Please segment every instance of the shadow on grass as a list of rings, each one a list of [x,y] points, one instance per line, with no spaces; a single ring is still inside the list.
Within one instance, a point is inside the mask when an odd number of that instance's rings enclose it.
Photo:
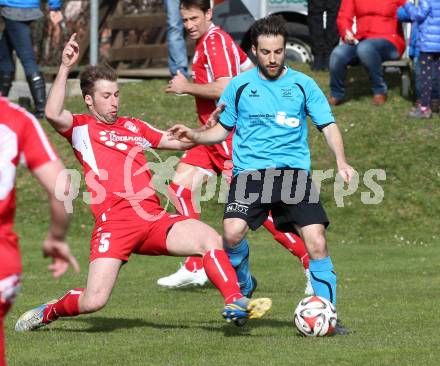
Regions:
[[[256,336],[250,333],[254,328],[293,328],[292,322],[273,319],[263,319],[256,321],[251,321],[243,327],[238,327],[232,324],[224,324],[223,320],[204,322],[186,321],[172,324],[148,321],[139,318],[135,319],[130,318],[88,317],[74,319],[61,319],[65,327],[68,322],[79,322],[86,323],[91,326],[85,329],[81,328],[60,328],[50,329],[51,331],[60,332],[81,332],[88,333],[109,332],[122,329],[145,328],[149,328],[166,330],[179,329],[185,330],[192,329],[198,329],[211,332],[217,332],[224,333],[225,337],[242,336]],[[39,331],[50,331],[46,328]]]

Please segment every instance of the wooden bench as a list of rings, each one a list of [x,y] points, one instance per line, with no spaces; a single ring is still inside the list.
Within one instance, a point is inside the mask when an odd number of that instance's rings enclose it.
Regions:
[[[408,98],[410,93],[411,87],[411,79],[410,75],[411,69],[411,62],[409,58],[403,58],[399,60],[389,61],[382,62],[382,66],[385,68],[398,68],[400,72],[401,76],[401,93],[404,98]]]

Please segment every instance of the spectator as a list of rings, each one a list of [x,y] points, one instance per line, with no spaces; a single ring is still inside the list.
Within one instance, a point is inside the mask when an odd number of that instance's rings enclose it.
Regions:
[[[409,42],[408,52],[408,56],[412,59],[413,63],[413,69],[415,84],[415,98],[416,100],[411,112],[417,109],[420,105],[421,89],[420,76],[421,68],[419,56],[420,56],[420,46],[418,40],[418,23],[414,22],[411,26],[411,32]],[[434,82],[432,86],[431,101],[431,108],[432,112],[438,112],[439,107],[438,92],[438,85]],[[411,22],[411,19],[409,15],[406,11],[404,7],[400,7],[397,14],[399,21],[404,22]],[[434,72],[437,70],[433,70]]]
[[[431,95],[433,87],[433,76],[435,75],[435,81],[440,87],[440,39],[440,2],[429,0],[420,0],[418,6],[408,2],[404,5],[404,9],[413,22],[417,22],[418,32],[417,42],[420,49],[419,63],[420,63],[420,93],[421,104],[409,112],[409,117],[420,119],[432,118],[432,111],[430,107],[431,101]]]
[[[329,57],[334,47],[338,44],[339,36],[336,24],[336,19],[341,0],[308,0],[308,21],[309,31],[312,41],[312,52],[314,56],[314,60],[310,69],[317,71],[322,70],[328,70],[329,64]],[[324,28],[324,12],[326,12],[326,25]]]
[[[400,58],[406,47],[402,29],[397,17],[397,9],[404,4],[406,0],[385,0],[380,2],[365,0],[342,0],[337,19],[339,33],[344,42],[334,49],[330,57],[330,89],[331,95],[328,101],[334,106],[343,103],[345,96],[345,80],[348,65],[354,65],[361,63],[367,70],[372,86],[373,97],[372,102],[375,106],[385,104],[387,97],[387,86],[384,79],[382,62],[389,60],[395,60]],[[356,32],[353,32],[354,18],[356,18]]]
[[[30,26],[32,21],[40,18],[43,14],[40,8],[40,0],[0,0],[1,14],[4,18],[5,26],[4,34],[0,42],[0,92],[3,96],[7,97],[11,88],[15,73],[15,66],[13,58],[13,53],[14,49],[23,66],[34,102],[35,108],[35,114],[37,118],[43,118],[46,98],[45,82],[43,76],[39,70],[33,48],[31,30]],[[63,18],[60,10],[61,6],[61,0],[49,0],[50,18],[54,25],[58,24]]]
[[[164,0],[167,20],[167,35],[168,57],[168,64],[171,75],[174,77],[179,69],[185,77],[188,77],[188,59],[185,40],[184,37],[184,29],[182,19],[181,19],[179,6],[180,0]]]

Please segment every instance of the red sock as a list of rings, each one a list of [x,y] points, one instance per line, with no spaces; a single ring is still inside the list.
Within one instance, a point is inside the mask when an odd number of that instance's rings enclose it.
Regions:
[[[301,237],[296,234],[292,233],[284,233],[279,231],[275,228],[271,214],[269,214],[268,219],[264,222],[264,226],[273,236],[276,241],[277,241],[298,258],[302,262],[304,269],[309,269],[309,256],[306,249],[303,241]]]
[[[193,202],[191,190],[172,182],[168,188],[170,199],[175,207],[178,213],[182,215],[196,219],[200,219],[200,213],[195,210]],[[185,268],[190,272],[194,272],[203,268],[203,261],[201,257],[187,257],[187,258],[184,264]]]
[[[43,322],[50,322],[55,320],[61,317],[66,317],[75,316],[80,314],[79,307],[79,297],[85,289],[83,288],[76,288],[69,291],[55,303],[48,306],[44,311]]]
[[[239,299],[243,296],[240,291],[236,274],[226,253],[223,250],[215,249],[210,250],[204,255],[203,260],[204,267],[208,278],[219,290],[224,298],[225,304],[233,302]]]
[[[4,326],[4,319],[7,313],[11,306],[11,304],[7,302],[5,303],[0,303],[0,366],[6,366],[5,349]]]
[[[200,257],[194,257],[190,256],[192,257],[187,257],[185,262],[184,265],[187,270],[191,272],[194,272],[203,268],[203,259]]]
[[[5,352],[4,341],[4,325],[3,316],[0,315],[0,366],[6,366]]]

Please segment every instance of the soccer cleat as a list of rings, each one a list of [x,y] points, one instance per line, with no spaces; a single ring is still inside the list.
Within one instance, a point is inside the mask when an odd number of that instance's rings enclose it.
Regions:
[[[333,335],[348,335],[354,333],[354,331],[342,325],[342,322],[338,319],[334,330],[333,333]]]
[[[157,282],[159,286],[167,288],[178,288],[185,287],[190,285],[197,286],[203,286],[208,282],[208,278],[203,268],[194,272],[188,271],[182,264],[178,271],[173,274],[169,276],[160,278]]]
[[[244,296],[250,299],[252,296],[257,287],[258,283],[255,277],[251,275],[252,285],[251,289],[246,293],[245,291],[241,291]],[[239,318],[234,320],[234,324],[241,327],[242,326],[244,326],[247,322],[248,318]]]
[[[269,311],[272,305],[272,300],[268,298],[249,299],[243,296],[242,298],[232,303],[225,305],[224,309],[222,314],[228,323],[233,321],[236,325],[240,326],[240,323],[237,323],[237,320],[244,319],[257,319],[262,317],[268,311]]]
[[[314,295],[314,291],[311,282],[310,272],[309,269],[305,269],[304,271],[306,279],[306,286],[304,292],[305,295],[310,296]]]
[[[46,325],[52,321],[44,322],[43,323],[44,311],[48,306],[48,305],[56,303],[59,299],[55,299],[44,304],[30,310],[23,314],[17,321],[15,327],[15,331],[19,332],[26,331],[30,331],[35,330]]]

